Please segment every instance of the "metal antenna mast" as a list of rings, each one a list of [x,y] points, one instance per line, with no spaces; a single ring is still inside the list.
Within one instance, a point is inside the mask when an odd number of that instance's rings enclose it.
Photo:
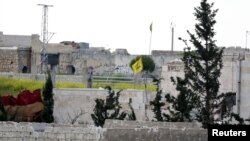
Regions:
[[[40,73],[46,73],[46,72],[48,69],[48,57],[47,53],[48,41],[48,7],[53,7],[53,5],[39,4],[38,5],[38,6],[42,6],[43,7],[42,18],[42,30],[41,34],[43,45],[42,43],[41,58],[41,64]]]

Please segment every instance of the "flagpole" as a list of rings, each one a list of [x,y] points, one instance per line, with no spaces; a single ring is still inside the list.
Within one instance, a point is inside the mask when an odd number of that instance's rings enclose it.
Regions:
[[[144,77],[146,77],[144,80],[145,90],[145,120],[148,121],[149,121],[148,114],[147,115],[148,104],[149,106],[148,101],[147,88],[147,72],[148,71],[144,72]],[[152,35],[153,25],[153,21],[150,26],[150,35],[149,50],[149,57],[151,54],[151,49]]]
[[[150,36],[149,49],[149,55],[151,55],[151,46],[152,36],[152,32],[151,30]]]
[[[151,55],[151,48],[152,36],[153,22],[152,22],[150,26],[150,36],[149,49],[149,55]]]

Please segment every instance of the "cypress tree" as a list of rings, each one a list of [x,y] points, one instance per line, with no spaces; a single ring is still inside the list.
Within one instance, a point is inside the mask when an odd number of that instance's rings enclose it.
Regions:
[[[187,40],[178,38],[183,41],[187,48],[184,48],[184,52],[182,60],[184,64],[184,78],[178,77],[175,79],[171,77],[172,82],[176,85],[176,89],[179,93],[177,97],[174,97],[169,94],[165,96],[167,102],[171,104],[168,107],[168,113],[163,114],[166,121],[188,121],[197,120],[201,122],[204,128],[207,128],[207,124],[216,124],[214,117],[220,111],[221,116],[222,124],[230,124],[229,121],[233,118],[239,122],[239,124],[244,124],[244,120],[237,114],[231,113],[230,109],[231,108],[227,106],[226,99],[227,98],[236,94],[233,92],[219,93],[219,88],[220,84],[218,80],[221,74],[221,70],[223,67],[222,57],[224,48],[218,48],[215,43],[217,42],[213,39],[215,35],[214,26],[216,22],[215,17],[218,9],[213,10],[214,3],[208,3],[207,0],[201,0],[200,6],[196,7],[194,15],[195,15],[197,22],[195,25],[195,34],[193,34],[189,31],[187,31],[190,37],[190,42],[194,48],[191,52],[191,47],[188,46]]]
[[[50,72],[48,72],[48,76],[46,80],[45,85],[43,89],[43,96],[44,106],[44,110],[42,116],[43,121],[47,122],[45,123],[50,123],[54,122],[53,111],[54,106],[53,91],[53,86],[51,78]]]
[[[191,44],[195,47],[194,54],[193,54],[188,51],[188,55],[190,59],[188,71],[189,76],[188,77],[187,83],[189,87],[192,91],[198,98],[197,107],[198,113],[197,115],[205,128],[206,128],[208,124],[214,124],[214,112],[220,102],[218,98],[218,93],[220,84],[218,79],[219,79],[223,65],[222,59],[223,49],[218,48],[215,43],[216,41],[213,39],[215,35],[214,26],[216,22],[215,17],[218,9],[213,10],[214,3],[208,3],[207,0],[202,0],[199,7],[195,7],[195,12],[194,14],[198,23],[195,24],[195,35],[188,31],[189,37],[190,35],[190,40]]]
[[[184,63],[184,78],[177,77],[176,82],[176,88],[179,93],[177,100],[174,100],[174,107],[173,107],[178,114],[180,119],[178,120],[183,120],[185,119],[192,120],[190,113],[195,109],[196,113],[196,119],[202,123],[204,128],[206,128],[208,124],[214,124],[214,119],[215,111],[219,106],[223,98],[223,95],[219,95],[219,88],[220,84],[218,80],[221,74],[221,70],[223,66],[222,57],[223,52],[223,48],[218,48],[215,43],[217,42],[213,39],[215,35],[214,26],[216,22],[215,17],[218,9],[213,10],[214,3],[208,3],[207,0],[201,0],[200,5],[194,9],[195,11],[194,15],[196,18],[197,22],[195,25],[195,35],[189,31],[187,31],[190,37],[190,42],[194,48],[193,52],[188,45],[186,40],[179,38],[184,42],[186,46],[182,60]]]

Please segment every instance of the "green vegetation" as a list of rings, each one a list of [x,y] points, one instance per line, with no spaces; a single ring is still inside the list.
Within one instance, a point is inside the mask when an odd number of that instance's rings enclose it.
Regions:
[[[184,64],[184,78],[176,77],[178,78],[172,80],[176,85],[176,90],[180,92],[177,98],[171,97],[166,98],[168,102],[172,101],[174,113],[170,109],[170,116],[177,121],[189,121],[196,120],[202,123],[203,127],[206,128],[210,124],[215,124],[216,122],[215,115],[217,114],[216,110],[218,110],[225,98],[226,94],[220,94],[219,89],[220,85],[219,80],[223,66],[222,57],[224,48],[221,49],[217,47],[216,42],[214,39],[215,34],[214,26],[216,23],[215,17],[219,9],[213,9],[214,3],[210,3],[206,0],[201,0],[200,5],[194,9],[195,11],[194,15],[196,18],[197,22],[195,25],[195,32],[193,33],[187,31],[190,37],[189,41],[195,49],[191,52],[191,47],[187,45],[187,40],[178,38],[183,41],[186,46],[182,60]],[[191,112],[193,111],[197,111],[193,119]],[[224,116],[226,117],[221,117],[221,120],[228,117]]]
[[[165,104],[166,103],[162,102],[162,90],[160,90],[160,83],[161,79],[155,78],[157,77],[152,76],[153,80],[153,82],[155,82],[156,87],[157,85],[156,89],[156,93],[157,92],[154,100],[150,101],[150,105],[152,106],[152,110],[154,113],[154,118],[158,121],[162,121],[160,122],[164,121],[162,114],[162,108]]]
[[[197,22],[195,25],[195,34],[190,33],[192,32],[187,31],[190,37],[190,40],[179,39],[183,41],[186,46],[182,59],[184,66],[184,77],[177,77],[175,78],[171,77],[172,82],[176,87],[176,89],[179,93],[177,97],[175,97],[169,94],[165,95],[166,102],[170,104],[167,105],[167,113],[162,113],[161,108],[163,105],[161,97],[161,93],[157,94],[155,98],[150,104],[154,106],[153,111],[155,114],[155,118],[159,121],[182,122],[186,122],[197,121],[202,123],[203,128],[207,128],[209,124],[216,124],[218,120],[222,121],[222,124],[230,124],[231,119],[233,118],[239,122],[239,124],[244,124],[244,121],[239,115],[232,113],[232,108],[226,100],[227,98],[235,95],[235,92],[220,93],[219,90],[220,85],[219,80],[223,66],[222,57],[223,49],[218,48],[214,39],[215,33],[214,29],[214,25],[216,22],[215,17],[218,10],[217,9],[213,10],[212,8],[214,4],[212,3],[208,3],[207,0],[201,0],[200,6],[196,7],[194,15],[195,15]],[[187,44],[188,40],[194,48],[191,52],[191,47]],[[215,119],[215,115],[220,114],[220,118]]]
[[[43,88],[43,92],[42,92],[44,104],[44,109],[42,115],[42,119],[47,123],[53,123],[54,121],[53,113],[54,103],[53,94],[54,96],[53,91],[53,86],[51,78],[51,75],[49,71],[47,72],[48,76],[46,80],[45,84]]]
[[[25,89],[31,90],[32,91],[36,89],[42,89],[42,88],[44,84],[44,82],[43,81],[39,81],[24,79],[11,78],[5,77],[0,77],[0,95],[17,95],[18,93],[19,92]]]
[[[153,72],[155,69],[155,63],[153,59],[149,56],[145,55],[140,55],[142,56],[137,56],[137,57],[131,60],[130,64],[130,68],[132,69],[132,65],[138,60],[140,59],[138,58],[142,58],[143,70],[143,71],[148,73],[149,72]]]
[[[23,79],[4,77],[0,77],[0,95],[11,95],[15,96],[16,95],[21,91],[25,89],[31,90],[32,91],[36,89],[42,89],[44,84],[44,81],[33,80],[27,79]],[[100,87],[104,88],[108,85],[112,86],[112,88],[117,89],[133,89],[144,90],[144,86],[143,84],[125,83],[106,83],[106,84],[102,82],[94,82],[93,87],[94,88],[100,88]],[[57,82],[56,84],[56,88],[86,88],[86,84],[84,83],[63,82],[62,82]],[[148,85],[147,90],[151,91],[155,91],[155,86],[153,85]]]
[[[68,82],[57,82],[56,84],[56,88],[86,88],[86,85],[82,83],[78,83]]]
[[[129,104],[131,110],[131,114],[130,114],[126,112],[122,112],[122,107],[120,103],[119,102],[119,98],[121,90],[117,92],[116,92],[109,86],[108,86],[104,88],[108,90],[108,95],[105,100],[101,99],[95,99],[95,103],[96,103],[95,107],[93,111],[93,114],[91,114],[92,120],[93,120],[95,125],[103,127],[104,123],[105,125],[105,120],[108,119],[125,120],[125,119],[128,115],[128,120],[136,120],[136,116],[135,115],[134,110],[131,105],[132,101],[132,99],[130,99]]]

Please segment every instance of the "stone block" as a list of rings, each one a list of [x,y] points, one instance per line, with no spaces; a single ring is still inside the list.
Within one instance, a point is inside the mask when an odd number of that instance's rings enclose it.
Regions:
[[[65,139],[75,139],[75,134],[71,133],[65,133]]]

